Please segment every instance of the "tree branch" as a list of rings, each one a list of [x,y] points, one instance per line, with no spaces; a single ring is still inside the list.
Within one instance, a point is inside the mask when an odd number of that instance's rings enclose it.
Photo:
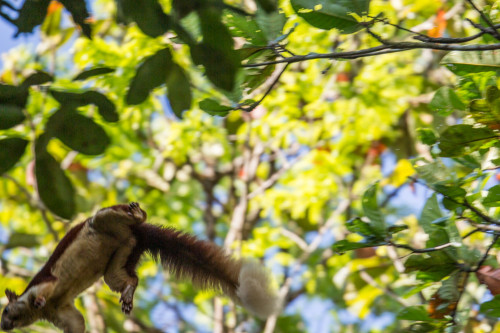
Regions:
[[[362,50],[341,52],[323,53],[312,53],[305,55],[299,55],[277,60],[250,64],[243,64],[242,67],[247,68],[264,66],[274,64],[285,63],[289,64],[299,62],[320,59],[354,59],[382,54],[380,51],[387,50],[387,53],[395,52],[399,52],[416,49],[421,49],[444,50],[450,51],[454,50],[459,51],[476,51],[495,50],[500,49],[500,43],[490,44],[473,44],[465,45],[443,44],[439,44],[428,42],[393,42],[385,41],[385,44]]]
[[[405,244],[399,244],[389,241],[388,244],[393,246],[397,248],[401,248],[409,250],[414,253],[426,253],[431,252],[438,251],[443,249],[455,245],[452,243],[447,243],[434,247],[422,249],[417,249]]]
[[[498,40],[500,40],[500,35],[493,24],[492,23],[489,18],[485,15],[483,11],[482,11],[476,6],[472,0],[467,0],[467,1],[474,9],[474,10],[478,12],[481,17],[492,30],[492,31],[490,34]],[[481,29],[482,31],[482,27],[478,29]]]

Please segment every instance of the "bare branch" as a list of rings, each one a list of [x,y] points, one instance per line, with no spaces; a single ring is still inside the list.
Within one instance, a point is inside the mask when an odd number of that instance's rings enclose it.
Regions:
[[[273,64],[286,63],[290,64],[293,63],[318,59],[353,59],[372,56],[381,54],[380,51],[389,50],[387,53],[396,52],[400,52],[415,49],[422,49],[443,50],[450,51],[454,50],[459,51],[476,51],[495,50],[500,49],[500,43],[492,44],[470,44],[466,45],[444,44],[439,44],[428,42],[393,42],[385,41],[385,44],[362,50],[341,52],[323,53],[312,53],[305,55],[299,55],[277,60],[250,64],[244,64],[241,66],[246,68],[255,67],[259,67]]]
[[[409,250],[414,253],[425,253],[437,251],[441,250],[448,247],[456,245],[453,243],[447,243],[434,247],[422,249],[417,249],[405,244],[400,244],[394,243],[389,241],[388,244],[393,246],[397,248],[401,248]]]

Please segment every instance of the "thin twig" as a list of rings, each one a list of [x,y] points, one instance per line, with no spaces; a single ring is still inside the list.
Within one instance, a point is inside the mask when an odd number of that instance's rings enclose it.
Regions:
[[[488,247],[482,258],[481,258],[476,267],[472,272],[477,272],[486,260],[488,256],[490,251],[493,247],[497,241],[500,237],[500,235],[498,234],[496,234],[492,242]]]
[[[489,27],[493,29],[493,33],[489,33],[498,40],[500,40],[500,35],[496,29],[495,28],[495,27],[490,20],[484,13],[484,12],[479,9],[474,3],[472,0],[467,0],[467,1],[474,9],[474,10],[478,12],[482,18],[486,23]]]
[[[246,112],[249,112],[253,110],[259,105],[262,103],[262,102],[272,90],[273,88],[279,80],[280,78],[287,68],[289,64],[286,64],[268,88],[261,98],[257,101],[253,103],[248,107],[245,107],[241,105],[238,108]],[[287,59],[289,58],[285,58],[283,59]]]
[[[361,279],[373,287],[382,291],[403,306],[406,307],[410,306],[411,304],[392,291],[390,288],[381,286],[373,277],[364,270],[360,270],[359,272]]]
[[[500,49],[500,43],[492,44],[474,44],[462,45],[438,44],[427,42],[390,42],[386,41],[386,44],[361,50],[341,52],[323,53],[312,53],[305,55],[292,56],[285,59],[280,59],[272,61],[268,61],[259,63],[243,64],[242,67],[249,68],[254,67],[258,67],[275,64],[284,63],[290,64],[293,63],[318,59],[353,59],[372,56],[377,52],[376,55],[381,54],[380,51],[389,50],[388,53],[393,52],[400,52],[415,49],[421,49],[444,50],[450,51],[454,50],[459,51],[476,51],[495,50]]]
[[[459,205],[461,205],[466,207],[480,217],[485,221],[490,223],[493,224],[500,225],[500,221],[498,221],[488,216],[483,213],[477,208],[470,204],[464,197],[463,202],[462,202],[439,191],[426,183],[419,180],[418,178],[410,176],[409,178],[415,182],[425,186],[437,193],[438,193],[442,195],[448,199]]]
[[[414,248],[408,245],[404,244],[399,244],[389,241],[388,244],[393,246],[397,248],[401,248],[409,250],[415,253],[425,253],[437,251],[441,250],[448,247],[456,245],[453,243],[447,243],[437,246],[429,248],[421,249]]]

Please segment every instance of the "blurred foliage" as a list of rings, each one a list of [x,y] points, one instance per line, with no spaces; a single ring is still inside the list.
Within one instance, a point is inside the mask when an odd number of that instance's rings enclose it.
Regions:
[[[140,282],[133,314],[127,318],[121,313],[117,295],[104,285],[92,288],[77,300],[77,307],[84,312],[88,328],[98,332],[183,332],[221,330],[232,332],[405,332],[498,332],[499,300],[500,269],[497,262],[500,198],[498,185],[500,112],[498,51],[443,52],[424,49],[345,60],[320,59],[283,65],[272,62],[286,56],[366,49],[380,44],[361,24],[382,13],[387,20],[402,25],[375,24],[370,32],[397,40],[411,39],[406,27],[427,36],[460,38],[478,33],[464,18],[489,26],[476,10],[457,1],[309,1],[303,0],[216,1],[34,1],[26,0],[14,20],[4,10],[17,11],[9,1],[0,1],[0,13],[24,34],[40,25],[40,40],[35,50],[22,46],[4,53],[0,81],[0,285],[20,292],[73,222],[81,221],[101,207],[136,200],[146,209],[152,223],[173,226],[225,246],[237,256],[259,258],[274,272],[276,283],[285,296],[282,314],[263,323],[225,299],[195,289],[187,282],[173,280],[150,260],[144,260],[139,269]],[[494,24],[500,23],[498,2],[476,1],[484,16]],[[496,44],[492,33],[479,36],[481,45]],[[52,330],[47,323],[36,323],[37,327]],[[223,322],[213,319],[223,310]],[[244,66],[265,62],[272,63],[257,67]]]

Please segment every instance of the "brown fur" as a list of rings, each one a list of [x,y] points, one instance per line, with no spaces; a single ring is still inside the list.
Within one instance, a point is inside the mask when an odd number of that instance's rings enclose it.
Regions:
[[[72,228],[63,238],[59,243],[52,254],[49,259],[38,273],[35,275],[26,288],[27,291],[32,287],[45,282],[53,281],[57,279],[56,277],[52,275],[52,271],[53,267],[69,246],[75,239],[78,235],[88,220],[81,223]]]

